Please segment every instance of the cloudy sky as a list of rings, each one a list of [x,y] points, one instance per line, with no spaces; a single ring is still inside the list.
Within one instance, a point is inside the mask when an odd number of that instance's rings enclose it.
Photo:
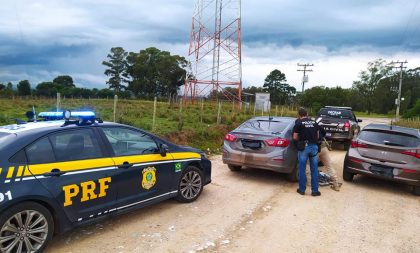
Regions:
[[[346,1],[320,0],[316,1],[302,0],[249,0],[242,2],[243,74],[244,86],[256,85],[260,86],[269,72],[276,68],[285,73],[289,82],[300,90],[301,72],[297,72],[297,63],[314,63],[314,72],[310,73],[308,87],[317,85],[350,87],[360,71],[365,68],[368,62],[378,58],[389,60],[407,60],[409,68],[420,67],[420,0],[358,0]],[[79,86],[106,88],[104,70],[101,64],[112,46],[120,46],[129,51],[137,51],[151,46],[187,57],[192,14],[195,0],[136,0],[131,1],[121,0],[12,0],[2,1],[0,8],[0,82],[17,81],[28,78],[34,87],[39,82],[52,80],[55,76],[65,74],[71,75]]]

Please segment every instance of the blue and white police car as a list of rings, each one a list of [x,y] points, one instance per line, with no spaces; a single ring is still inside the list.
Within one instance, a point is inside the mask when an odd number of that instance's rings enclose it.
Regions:
[[[191,202],[198,198],[206,184],[211,183],[211,163],[200,150],[173,144],[145,131],[130,126],[102,121],[96,118],[94,112],[46,112],[38,114],[44,121],[28,122],[0,127],[0,252],[42,252],[55,234],[61,233],[77,226],[142,207],[174,197],[181,202]]]

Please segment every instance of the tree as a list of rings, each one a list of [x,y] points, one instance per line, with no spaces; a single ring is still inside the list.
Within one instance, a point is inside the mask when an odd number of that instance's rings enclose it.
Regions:
[[[265,91],[270,93],[270,99],[272,103],[277,104],[287,104],[292,95],[296,94],[296,89],[288,84],[286,78],[285,74],[280,71],[276,69],[275,69],[266,77],[265,82],[263,86],[264,90]]]
[[[71,76],[67,75],[63,75],[61,76],[57,76],[57,77],[53,79],[53,83],[59,86],[61,87],[59,88],[72,88],[76,87],[74,83],[73,82],[73,78]]]
[[[126,59],[129,54],[121,47],[114,47],[110,49],[111,53],[107,55],[108,61],[103,61],[102,64],[108,67],[105,71],[104,74],[110,77],[107,83],[111,89],[113,89],[117,93],[127,87],[123,84],[128,82],[127,75],[127,67],[128,67]]]
[[[37,95],[41,96],[50,97],[54,97],[58,91],[53,82],[41,82],[43,83],[39,83],[36,87],[36,91]]]
[[[30,84],[28,80],[21,80],[17,85],[17,89],[19,97],[20,96],[26,96],[31,95],[31,88]]]
[[[129,82],[128,89],[133,92],[135,96],[140,97],[150,98],[155,96],[160,97],[164,96],[169,97],[177,93],[180,86],[181,86],[185,83],[186,71],[190,64],[185,58],[177,55],[171,55],[170,52],[164,51],[152,47],[140,51],[139,53],[130,52],[127,57],[128,67],[128,73],[131,79]]]
[[[358,90],[358,91],[363,97],[366,103],[368,114],[370,114],[372,110],[372,101],[374,97],[376,91],[382,79],[389,75],[392,69],[392,66],[387,65],[386,61],[382,59],[378,59],[373,62],[369,62],[367,70],[361,71],[359,75],[360,80],[354,82],[353,87]]]

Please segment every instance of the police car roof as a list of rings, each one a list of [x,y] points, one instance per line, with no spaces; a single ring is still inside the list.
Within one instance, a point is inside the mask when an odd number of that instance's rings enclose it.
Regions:
[[[31,122],[24,124],[14,124],[10,125],[0,126],[0,133],[4,133],[15,134],[31,132],[39,132],[51,130],[58,128],[60,128],[64,125],[65,121],[63,120],[57,120],[53,121],[45,121]],[[110,122],[103,122],[105,123],[101,123],[101,125],[121,125],[116,123]],[[69,124],[71,125],[67,125],[62,129],[67,128],[80,127],[75,124]]]
[[[415,136],[419,138],[420,138],[420,130],[418,129],[402,127],[393,125],[394,126],[383,124],[376,124],[372,123],[364,127],[363,130],[384,130],[398,132],[407,134]]]

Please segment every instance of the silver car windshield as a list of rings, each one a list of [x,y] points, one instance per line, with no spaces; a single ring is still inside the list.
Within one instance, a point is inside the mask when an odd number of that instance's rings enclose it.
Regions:
[[[420,147],[420,139],[415,136],[410,135],[402,133],[395,132],[391,132],[376,130],[365,130],[360,133],[359,138],[362,140],[378,144],[385,145],[393,146],[408,147]]]
[[[282,132],[287,128],[290,123],[291,122],[273,121],[275,120],[268,121],[270,120],[251,120],[247,121],[238,128],[238,130],[242,130],[247,129],[269,132],[281,133]]]

